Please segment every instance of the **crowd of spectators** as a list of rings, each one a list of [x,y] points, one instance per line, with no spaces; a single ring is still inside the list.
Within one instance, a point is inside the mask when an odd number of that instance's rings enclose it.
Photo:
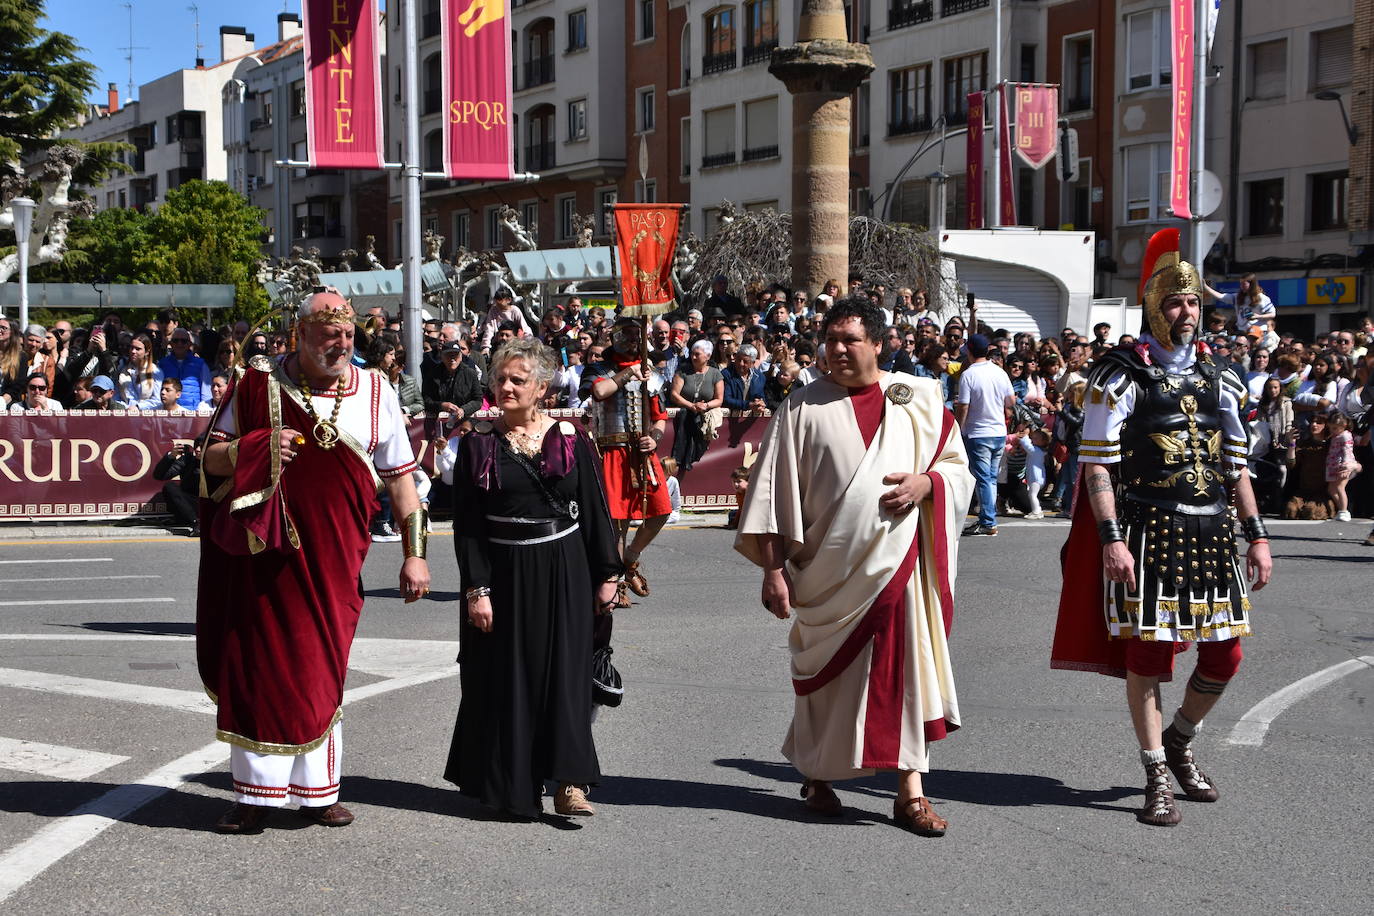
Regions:
[[[880,365],[938,381],[948,409],[979,421],[978,462],[997,473],[996,509],[981,508],[980,526],[995,528],[995,514],[1035,516],[1069,512],[1081,433],[1083,387],[1093,360],[1114,346],[1135,344],[1134,336],[1101,322],[1086,334],[1068,326],[1049,338],[991,327],[955,304],[936,305],[924,290],[833,280],[817,292],[759,285],[736,294],[720,276],[701,306],[669,313],[651,323],[649,357],[666,379],[666,407],[677,408],[674,452],[679,475],[687,475],[720,429],[726,411],[764,416],[794,389],[817,380],[824,371],[820,325],[826,311],[841,296],[867,296],[889,320]],[[1319,519],[1370,515],[1374,507],[1367,411],[1374,393],[1366,390],[1374,320],[1302,340],[1276,329],[1275,310],[1253,276],[1246,276],[1235,294],[1208,289],[1215,301],[1199,337],[1218,360],[1232,363],[1249,388],[1252,468],[1263,509],[1270,514]],[[208,410],[224,396],[234,359],[281,355],[288,343],[280,332],[251,333],[245,321],[224,328],[182,324],[172,311],[130,329],[111,311],[87,328],[56,320],[51,328],[0,320],[0,405],[6,410]],[[407,376],[401,320],[375,307],[362,316],[356,362],[388,376],[408,417],[443,417],[436,449],[486,406],[485,375],[490,354],[507,340],[534,334],[555,350],[559,364],[543,407],[578,409],[583,368],[600,360],[609,343],[613,315],[574,296],[545,309],[534,323],[503,289],[475,322],[425,321],[421,378]],[[975,390],[1001,391],[1001,378],[1009,384],[1004,434],[982,419]],[[991,449],[986,443],[1000,434],[1006,444]]]

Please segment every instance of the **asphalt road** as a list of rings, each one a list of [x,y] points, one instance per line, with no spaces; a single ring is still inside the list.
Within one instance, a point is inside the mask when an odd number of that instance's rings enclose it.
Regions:
[[[455,569],[448,535],[432,540],[437,600],[405,607],[395,593],[400,545],[377,545],[364,572],[369,599],[353,658],[345,720],[344,800],[359,817],[351,828],[323,830],[282,811],[261,837],[222,837],[209,829],[228,802],[227,756],[196,678],[191,628],[198,545],[183,538],[0,541],[0,911],[17,914],[318,912],[757,913],[948,910],[983,912],[1369,912],[1374,881],[1369,868],[1370,771],[1374,758],[1368,702],[1374,691],[1374,624],[1368,594],[1374,549],[1361,546],[1365,524],[1274,524],[1277,580],[1256,598],[1257,635],[1245,641],[1247,661],[1199,740],[1199,758],[1224,793],[1216,806],[1183,803],[1184,823],[1171,831],[1136,824],[1142,781],[1118,680],[1047,669],[1064,522],[1006,522],[998,539],[964,540],[952,647],[965,727],[936,746],[926,790],[953,826],[945,839],[919,839],[890,827],[892,777],[841,784],[847,816],[827,823],[808,816],[798,800],[798,778],[778,752],[791,710],[784,625],[758,607],[756,572],[730,550],[731,533],[709,528],[669,530],[645,558],[654,595],[618,616],[615,659],[627,681],[627,700],[595,726],[605,782],[591,794],[600,814],[586,821],[520,824],[491,820],[439,778],[457,706]],[[1312,674],[1360,658],[1288,704],[1267,698]],[[1241,718],[1250,744],[1230,741]]]

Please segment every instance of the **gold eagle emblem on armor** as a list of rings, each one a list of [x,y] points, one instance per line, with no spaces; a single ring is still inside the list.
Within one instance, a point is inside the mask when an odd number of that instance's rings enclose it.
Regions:
[[[1167,466],[1187,465],[1161,481],[1150,482],[1150,486],[1161,488],[1171,487],[1181,479],[1193,485],[1197,496],[1207,496],[1207,482],[1221,482],[1221,477],[1215,469],[1207,464],[1219,462],[1221,455],[1221,430],[1216,430],[1207,434],[1205,440],[1196,420],[1198,405],[1196,398],[1190,394],[1180,399],[1180,406],[1187,419],[1188,428],[1185,434],[1178,438],[1166,433],[1152,433],[1149,437],[1163,453],[1163,463]]]

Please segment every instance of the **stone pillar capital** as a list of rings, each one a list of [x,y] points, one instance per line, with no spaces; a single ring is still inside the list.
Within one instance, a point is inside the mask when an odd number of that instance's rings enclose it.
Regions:
[[[773,76],[783,82],[790,93],[821,92],[848,95],[856,90],[874,69],[871,51],[868,45],[832,39],[816,39],[777,49],[772,52],[769,71]]]

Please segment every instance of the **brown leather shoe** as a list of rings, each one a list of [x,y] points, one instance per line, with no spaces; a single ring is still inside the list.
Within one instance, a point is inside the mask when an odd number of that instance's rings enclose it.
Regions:
[[[237,835],[251,835],[261,833],[273,808],[263,806],[235,803],[215,824],[215,831],[222,834]]]
[[[831,786],[827,781],[805,779],[801,787],[801,795],[804,799],[806,807],[811,811],[826,817],[840,817],[843,812],[843,805]]]
[[[328,806],[302,806],[299,810],[300,816],[319,825],[329,827],[342,827],[351,824],[355,819],[353,814],[342,805],[337,802]]]
[[[626,565],[625,580],[630,590],[640,597],[647,597],[650,593],[650,588],[645,577],[640,569],[640,565],[637,560]]]
[[[1178,810],[1172,789],[1167,763],[1158,763],[1146,766],[1147,782],[1145,790],[1146,799],[1143,807],[1136,812],[1137,820],[1144,824],[1155,826],[1174,826],[1181,822],[1181,814]]]
[[[1189,800],[1199,802],[1217,802],[1219,793],[1211,779],[1197,766],[1193,758],[1191,740],[1171,724],[1163,733],[1163,742],[1167,766],[1178,781],[1184,794]]]
[[[931,806],[929,799],[923,796],[919,796],[904,802],[899,799],[894,802],[893,822],[897,826],[924,837],[942,837],[948,828],[948,821],[936,814]]]
[[[585,791],[582,787],[565,783],[559,785],[555,798],[555,813],[564,816],[593,816],[597,812],[587,799]]]

